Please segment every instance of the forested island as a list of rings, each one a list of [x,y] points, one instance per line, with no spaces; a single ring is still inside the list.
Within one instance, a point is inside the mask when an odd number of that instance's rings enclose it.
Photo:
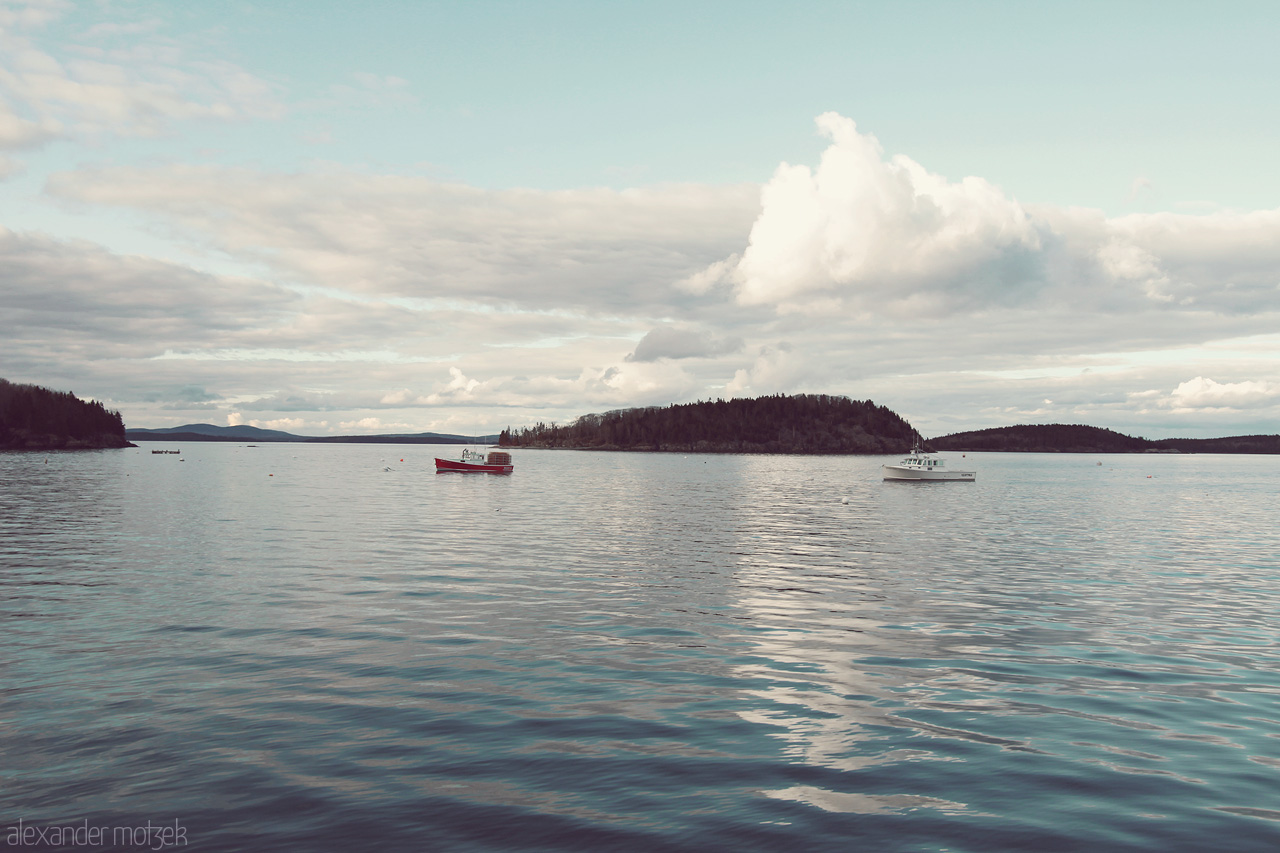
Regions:
[[[982,451],[1015,452],[1111,453],[1170,452],[1195,453],[1280,453],[1280,435],[1259,435],[1204,439],[1184,439],[1180,438],[1153,440],[1125,435],[1112,430],[1083,425],[1050,424],[1013,426],[957,433],[930,440],[926,446],[934,450],[975,452]]]
[[[758,398],[708,401],[662,407],[637,408],[581,416],[572,424],[561,426],[540,423],[529,428],[503,431],[498,438],[500,446],[517,447],[717,453],[836,454],[881,454],[907,452],[918,435],[908,422],[887,408],[841,396],[819,395],[777,395]]]
[[[82,400],[69,392],[57,392],[39,386],[13,383],[0,378],[0,449],[7,450],[95,449],[133,447],[125,438],[125,429],[119,411],[109,411],[99,402]]]
[[[460,436],[435,433],[346,436],[302,436],[244,425],[224,427],[202,423],[169,428],[125,430],[120,412],[108,411],[100,402],[79,400],[74,394],[0,380],[0,450],[93,449],[137,446],[128,441],[221,441],[406,443],[495,443],[509,447],[712,453],[838,454],[905,454],[916,442],[933,451],[991,452],[1280,454],[1280,435],[1253,435],[1206,439],[1145,439],[1094,426],[1057,424],[1012,426],[956,433],[925,441],[905,419],[882,405],[835,395],[775,395],[752,399],[717,400],[658,407],[635,408],[581,416],[569,425],[544,424],[483,436]]]
[[[957,433],[924,441],[907,421],[883,405],[833,395],[778,395],[760,398],[709,401],[663,407],[636,408],[582,416],[569,425],[539,425],[500,433],[498,444],[509,447],[685,452],[815,454],[886,454],[907,452],[915,442],[932,451],[1096,453],[1280,453],[1280,435],[1258,435],[1205,439],[1145,439],[1094,426],[1057,424],[1012,426]]]

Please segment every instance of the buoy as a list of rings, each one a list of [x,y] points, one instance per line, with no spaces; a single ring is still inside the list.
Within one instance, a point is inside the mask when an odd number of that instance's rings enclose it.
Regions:
[[[841,499],[841,503],[846,505],[850,502],[849,501],[848,497],[844,497]]]

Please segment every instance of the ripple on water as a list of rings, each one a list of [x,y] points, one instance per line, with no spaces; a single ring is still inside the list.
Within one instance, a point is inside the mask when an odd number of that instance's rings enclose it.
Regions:
[[[5,813],[38,824],[87,819],[102,824],[179,818],[207,849],[404,847],[462,849],[779,849],[1126,850],[1276,849],[1280,668],[1275,627],[1280,530],[1274,459],[1107,457],[975,455],[979,482],[923,488],[879,481],[880,459],[521,453],[513,477],[435,476],[431,448],[336,446],[216,447],[187,450],[183,466],[138,451],[56,456],[36,467],[25,454],[0,454],[0,563]]]

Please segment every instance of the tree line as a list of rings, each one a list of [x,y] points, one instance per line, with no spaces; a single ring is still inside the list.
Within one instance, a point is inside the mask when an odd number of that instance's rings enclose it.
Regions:
[[[927,442],[930,449],[951,451],[1136,453],[1144,452],[1223,453],[1247,453],[1270,454],[1280,453],[1280,435],[1257,435],[1202,439],[1150,439],[1129,436],[1109,429],[1083,425],[1048,424],[1012,426],[951,434]]]
[[[125,429],[120,412],[107,410],[100,402],[82,400],[69,392],[59,392],[33,385],[16,384],[0,378],[0,449],[68,449],[130,446],[124,435]]]
[[[1049,424],[1045,425],[1020,425],[957,433],[930,440],[928,445],[931,449],[954,451],[1041,452],[1107,452],[1124,453],[1141,452],[1159,449],[1156,443],[1140,437],[1133,437],[1108,429],[1084,425]]]
[[[527,428],[503,431],[498,438],[500,446],[523,447],[718,453],[873,454],[905,452],[918,437],[916,431],[895,412],[871,402],[830,395],[776,395],[757,398],[707,401],[661,407],[634,408],[581,416],[569,425],[539,423]]]

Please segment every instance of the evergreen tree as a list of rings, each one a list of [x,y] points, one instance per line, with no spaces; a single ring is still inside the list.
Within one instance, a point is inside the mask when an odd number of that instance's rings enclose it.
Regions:
[[[0,378],[0,448],[11,449],[31,448],[36,449],[119,447],[130,446],[125,438],[123,421],[119,411],[108,411],[100,402],[80,400],[69,392],[57,392],[38,386],[12,383]]]

